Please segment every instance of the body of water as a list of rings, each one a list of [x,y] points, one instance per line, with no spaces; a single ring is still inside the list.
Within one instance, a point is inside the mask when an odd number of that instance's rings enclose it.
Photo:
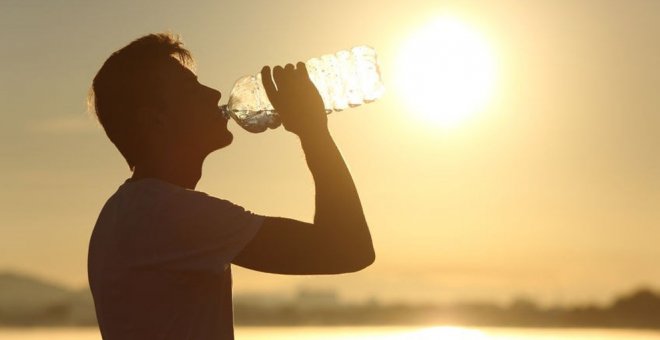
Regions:
[[[235,331],[237,340],[288,340],[292,339],[303,340],[446,340],[547,340],[554,339],[577,340],[660,340],[660,331],[622,330],[600,329],[535,329],[513,328],[471,328],[438,326],[440,327],[237,327]],[[101,338],[97,328],[0,328],[0,340],[101,340]]]

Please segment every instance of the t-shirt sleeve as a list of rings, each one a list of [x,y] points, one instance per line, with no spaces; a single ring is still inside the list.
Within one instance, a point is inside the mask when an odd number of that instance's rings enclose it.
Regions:
[[[220,272],[225,270],[232,261],[257,233],[265,217],[251,212],[229,201],[213,197],[201,192],[186,190],[181,190],[166,201],[152,216],[140,237],[141,247],[138,251],[139,255],[134,258],[136,266],[152,266],[179,271],[206,272]]]

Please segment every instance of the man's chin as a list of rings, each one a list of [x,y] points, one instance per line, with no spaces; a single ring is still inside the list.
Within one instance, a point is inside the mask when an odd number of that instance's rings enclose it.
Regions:
[[[229,132],[225,135],[224,135],[222,140],[220,141],[218,149],[220,149],[229,146],[233,141],[233,134],[230,132]]]

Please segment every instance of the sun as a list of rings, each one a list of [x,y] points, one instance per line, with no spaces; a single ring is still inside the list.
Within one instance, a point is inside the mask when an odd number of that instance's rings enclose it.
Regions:
[[[402,44],[396,63],[396,85],[405,102],[405,106],[418,113],[425,121],[437,123],[446,128],[456,127],[486,107],[493,94],[496,75],[496,68],[494,55],[484,38],[476,31],[458,19],[447,17],[439,17],[415,32]]]

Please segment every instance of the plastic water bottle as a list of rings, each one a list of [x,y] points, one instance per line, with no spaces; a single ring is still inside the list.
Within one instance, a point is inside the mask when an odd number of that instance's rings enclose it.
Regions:
[[[367,46],[357,46],[348,51],[344,50],[308,60],[305,64],[310,79],[317,89],[324,103],[326,113],[337,111],[371,102],[382,96],[384,92],[384,88],[380,74],[375,50]],[[220,106],[222,113],[228,118],[232,118],[242,127],[246,130],[255,133],[262,132],[269,128],[274,129],[281,125],[279,117],[267,97],[262,81],[260,73],[253,75],[245,76],[238,79],[232,88],[227,105]]]

